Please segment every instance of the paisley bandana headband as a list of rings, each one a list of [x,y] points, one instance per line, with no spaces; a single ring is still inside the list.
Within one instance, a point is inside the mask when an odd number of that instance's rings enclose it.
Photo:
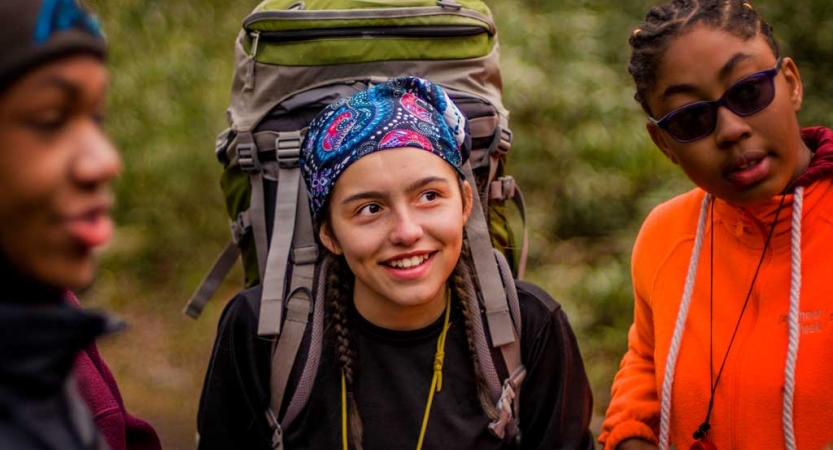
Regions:
[[[468,156],[468,149],[466,119],[441,88],[426,80],[414,76],[394,79],[333,103],[324,109],[311,123],[302,145],[301,170],[308,189],[313,216],[317,217],[319,211],[326,201],[337,179],[349,165],[366,155],[381,150],[405,147],[413,147],[428,151],[440,157],[458,170]]]

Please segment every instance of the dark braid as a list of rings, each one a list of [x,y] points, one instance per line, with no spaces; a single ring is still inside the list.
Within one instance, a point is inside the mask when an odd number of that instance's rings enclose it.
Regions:
[[[643,24],[631,33],[629,40],[632,51],[628,69],[634,80],[636,87],[636,92],[634,97],[648,114],[652,114],[646,98],[646,93],[653,89],[656,81],[656,71],[661,58],[672,38],[683,35],[697,25],[703,25],[727,32],[745,40],[763,35],[776,57],[780,57],[780,50],[772,32],[772,28],[753,8],[751,3],[743,0],[672,0],[670,3],[652,8],[648,13]]]
[[[473,321],[477,319],[472,315],[481,313],[478,311],[471,311],[469,307],[469,296],[465,287],[468,279],[470,283],[471,277],[466,250],[464,249],[458,262],[450,278],[450,282],[453,293],[458,300],[463,317],[470,355],[472,360],[478,397],[485,414],[492,420],[498,419],[498,412],[494,403],[489,394],[489,390],[488,385],[482,371],[481,366],[476,348],[473,326]]]
[[[354,281],[354,276],[343,256],[337,256],[327,252],[325,257],[330,259],[330,268],[327,278],[327,290],[326,294],[329,331],[335,337],[338,361],[345,376],[348,405],[348,438],[352,447],[357,450],[362,450],[362,424],[353,392],[354,383],[356,374],[354,369],[358,367],[357,353],[350,337],[348,318],[348,303],[352,301]]]

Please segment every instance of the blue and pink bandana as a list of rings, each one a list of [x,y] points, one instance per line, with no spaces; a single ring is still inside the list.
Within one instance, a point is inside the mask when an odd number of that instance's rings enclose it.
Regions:
[[[426,150],[438,156],[459,170],[468,155],[466,119],[440,87],[426,80],[415,77],[402,77],[370,88],[351,97],[338,100],[327,107],[313,120],[302,144],[301,161],[301,171],[308,188],[313,217],[317,217],[320,209],[325,203],[335,182],[348,166],[362,157],[380,150],[410,147]]]

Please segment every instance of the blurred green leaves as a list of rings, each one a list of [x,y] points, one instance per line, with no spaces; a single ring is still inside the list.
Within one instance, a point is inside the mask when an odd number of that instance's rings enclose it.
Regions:
[[[505,97],[515,138],[507,171],[516,177],[527,196],[532,232],[528,279],[539,283],[563,303],[576,330],[595,391],[597,414],[605,410],[610,383],[626,344],[626,333],[632,317],[629,250],[642,220],[654,205],[691,187],[680,171],[654,148],[645,131],[645,116],[636,102],[626,66],[630,51],[626,38],[655,2],[644,0],[605,1],[488,0],[499,29]],[[117,185],[117,240],[105,255],[102,275],[94,288],[100,302],[134,317],[166,321],[159,335],[175,341],[160,346],[173,360],[188,359],[193,378],[189,400],[195,402],[219,305],[197,325],[174,318],[228,239],[227,220],[219,187],[221,169],[213,154],[214,138],[224,127],[231,80],[233,43],[243,18],[258,2],[223,0],[180,2],[157,0],[90,0],[102,21],[111,45],[112,86],[106,125],[123,155],[126,168]],[[833,91],[833,5],[826,0],[779,1],[759,0],[753,6],[772,22],[786,54],[796,60],[804,80],[805,106],[800,118],[804,124],[833,124],[826,100]],[[176,430],[169,442],[189,442],[194,429]],[[242,275],[237,271],[225,288],[226,297],[241,284]],[[183,411],[159,412],[160,420]]]

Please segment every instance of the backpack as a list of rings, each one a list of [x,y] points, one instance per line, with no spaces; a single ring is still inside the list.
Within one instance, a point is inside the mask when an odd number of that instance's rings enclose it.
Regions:
[[[282,448],[282,430],[289,426],[306,403],[315,377],[323,332],[323,277],[328,269],[321,264],[306,191],[298,163],[305,129],[320,110],[335,100],[352,95],[391,78],[408,75],[423,77],[442,87],[467,118],[472,136],[472,153],[463,173],[478,195],[464,233],[473,272],[470,294],[481,312],[473,326],[478,338],[478,359],[501,417],[489,426],[498,437],[517,438],[518,393],[525,374],[520,355],[520,311],[513,278],[523,276],[527,245],[524,200],[512,177],[503,174],[513,135],[508,127],[508,113],[502,105],[496,28],[486,5],[479,0],[309,0],[305,2],[265,0],[246,18],[235,43],[235,66],[230,106],[226,114],[230,127],[218,135],[214,152],[224,168],[221,180],[233,237],[182,312],[196,318],[237,260],[243,260],[246,288],[263,284],[257,335],[275,338],[270,379],[271,407],[264,413],[273,429],[273,448]],[[310,348],[300,382],[283,417],[278,417],[290,373],[306,328],[312,327]],[[506,216],[505,200],[513,200],[524,219],[523,242],[519,256]]]

